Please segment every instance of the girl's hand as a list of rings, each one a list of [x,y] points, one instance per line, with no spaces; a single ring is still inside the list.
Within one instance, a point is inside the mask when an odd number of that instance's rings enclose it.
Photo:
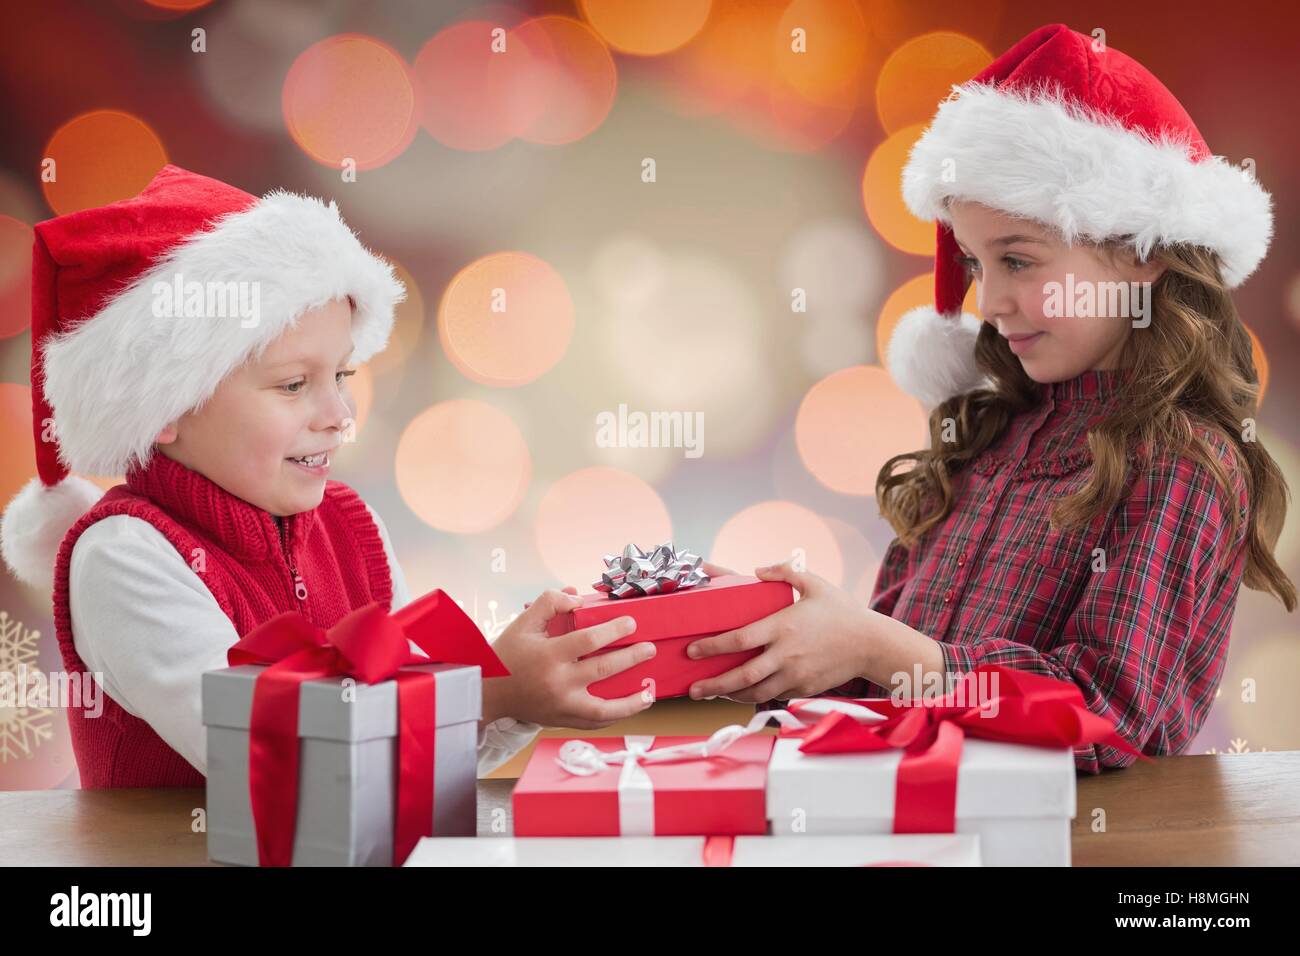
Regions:
[[[690,689],[690,697],[694,699],[723,695],[737,701],[758,703],[777,698],[807,697],[826,691],[864,674],[868,654],[867,613],[848,593],[813,574],[794,571],[790,563],[755,570],[761,580],[788,582],[799,591],[800,601],[745,627],[691,643],[687,648],[688,656],[699,658],[763,647],[766,651],[722,675],[696,682]]]
[[[484,681],[484,721],[506,716],[550,726],[584,729],[597,729],[646,709],[654,699],[641,691],[613,701],[593,696],[587,690],[587,686],[654,657],[656,646],[648,642],[627,646],[586,661],[577,660],[635,631],[635,620],[625,617],[556,637],[547,636],[547,624],[554,615],[570,611],[581,604],[581,599],[567,591],[547,590],[510,624],[492,646],[510,672],[510,676]]]

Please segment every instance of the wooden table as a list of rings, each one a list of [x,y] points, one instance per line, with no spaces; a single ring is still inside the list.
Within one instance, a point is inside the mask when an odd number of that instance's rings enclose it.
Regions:
[[[1075,865],[1172,865],[1177,866],[1294,865],[1300,861],[1300,751],[1159,758],[1129,768],[1078,780],[1078,809],[1073,830],[1073,854]],[[207,864],[204,833],[194,831],[195,812],[204,806],[205,792],[200,789],[76,790],[0,792],[0,865],[138,866]],[[498,779],[479,781],[479,834],[486,837],[508,834],[512,827],[509,796],[514,780]],[[1094,832],[1094,820],[1104,822],[1105,831]],[[492,828],[504,818],[504,830]]]

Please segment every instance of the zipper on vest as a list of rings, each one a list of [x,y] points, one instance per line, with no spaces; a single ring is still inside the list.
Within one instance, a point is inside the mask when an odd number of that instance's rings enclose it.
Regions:
[[[300,603],[306,600],[308,593],[305,582],[294,565],[288,546],[286,530],[283,519],[278,523],[283,552],[293,579],[294,591],[295,596]]]

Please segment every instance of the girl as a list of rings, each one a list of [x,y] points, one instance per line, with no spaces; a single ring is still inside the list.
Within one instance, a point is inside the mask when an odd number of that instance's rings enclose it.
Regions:
[[[205,737],[200,708],[201,673],[226,666],[226,652],[241,636],[276,614],[295,609],[323,628],[373,600],[397,610],[411,599],[383,524],[353,490],[328,478],[330,453],[345,440],[356,411],[346,386],[350,362],[363,362],[385,346],[403,289],[387,263],[362,247],[330,203],[278,192],[261,199],[169,164],[136,198],[54,219],[36,226],[32,381],[39,475],[7,507],[0,529],[4,558],[19,578],[53,587],[55,624],[65,669],[82,681],[97,680],[106,696],[101,716],[70,707],[69,721],[82,787],[200,786],[205,780]],[[587,695],[586,685],[649,658],[654,646],[642,643],[584,663],[577,659],[635,629],[629,617],[552,640],[545,635],[548,619],[579,602],[573,595],[549,590],[519,616],[493,646],[512,674],[484,682],[478,772],[487,773],[529,742],[543,723],[596,728],[650,706],[640,694],[610,702]],[[105,493],[67,471],[125,475],[126,482]]]
[[[1091,710],[1114,719],[1119,734],[1149,756],[1184,752],[1202,724],[1223,673],[1232,614],[1241,582],[1271,592],[1293,611],[1296,590],[1271,556],[1286,511],[1287,487],[1274,461],[1253,436],[1258,384],[1249,341],[1228,292],[1253,271],[1265,254],[1272,227],[1269,196],[1250,177],[1213,156],[1172,94],[1134,60],[1056,24],[1033,32],[947,100],[914,148],[903,175],[904,197],[915,214],[938,222],[935,310],[919,309],[903,318],[888,350],[891,373],[905,388],[932,405],[929,448],[891,458],[877,478],[877,501],[897,533],[884,558],[868,610],[824,580],[786,565],[758,570],[760,577],[791,582],[802,594],[797,604],[751,626],[695,643],[692,657],[766,647],[742,667],[691,688],[693,698],[722,694],[753,702],[819,694],[914,697],[926,688],[952,689],[958,676],[981,664],[1001,664],[1075,682]],[[1135,759],[1106,746],[1077,749],[1076,767],[1094,773]],[[983,321],[959,312],[973,278]]]

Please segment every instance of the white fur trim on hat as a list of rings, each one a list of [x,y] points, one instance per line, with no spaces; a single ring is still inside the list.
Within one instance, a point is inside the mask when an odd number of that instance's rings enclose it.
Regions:
[[[47,486],[38,477],[29,481],[7,505],[0,520],[0,554],[15,576],[29,585],[46,590],[52,590],[55,561],[60,545],[73,524],[103,496],[103,489],[85,479],[77,476],[69,476],[55,486]]]
[[[93,315],[43,344],[44,395],[54,413],[60,461],[71,471],[99,475],[123,475],[132,463],[147,464],[157,435],[168,424],[207,401],[227,375],[260,354],[305,312],[349,295],[355,303],[352,361],[363,362],[385,347],[392,328],[395,305],[404,298],[404,289],[388,262],[367,250],[343,221],[335,204],[277,190],[247,209],[218,219],[211,229],[185,239]],[[260,300],[256,325],[236,315],[220,318],[154,315],[157,283],[173,284],[178,274],[185,284],[255,283]]]
[[[1274,229],[1270,196],[1249,173],[1216,156],[1194,162],[1184,144],[1172,139],[1153,140],[1111,117],[1097,113],[1057,94],[1002,89],[980,82],[959,87],[939,107],[935,119],[913,148],[903,174],[903,198],[913,213],[923,219],[951,222],[943,201],[948,197],[969,200],[1056,227],[1069,243],[1080,237],[1102,239],[1128,235],[1143,260],[1157,244],[1185,243],[1207,247],[1220,255],[1224,280],[1232,288],[1244,281],[1264,258]]]
[[[963,312],[960,317],[943,317],[931,306],[921,306],[903,314],[892,334],[886,352],[887,369],[899,387],[922,402],[926,408],[933,408],[946,399],[983,386],[987,378],[975,359],[975,340],[982,324],[978,316]]]

